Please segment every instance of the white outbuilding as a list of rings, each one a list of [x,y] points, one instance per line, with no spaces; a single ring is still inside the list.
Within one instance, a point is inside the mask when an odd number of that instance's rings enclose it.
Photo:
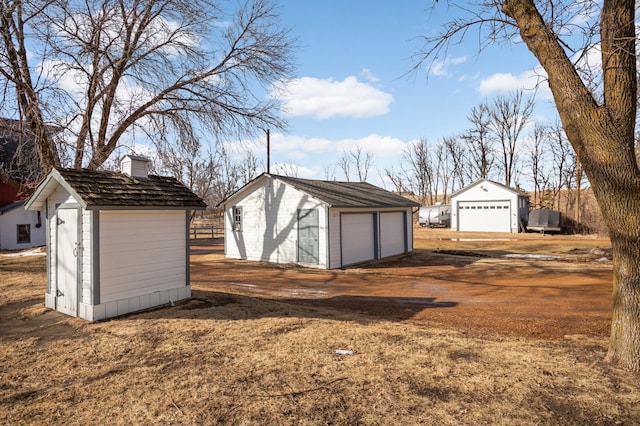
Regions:
[[[126,155],[121,164],[123,172],[53,169],[36,190],[25,206],[26,210],[43,211],[45,216],[47,251],[47,287],[44,304],[49,308],[92,321],[105,319],[174,302],[191,297],[189,274],[189,222],[191,210],[203,210],[206,206],[204,202],[174,178],[149,175],[147,158]]]
[[[504,232],[515,233],[526,230],[529,208],[529,195],[502,184],[485,179],[481,179],[459,190],[451,195],[451,229],[459,231],[486,232]]]
[[[225,240],[225,255],[230,258],[279,263],[295,263],[306,266],[327,269],[334,269],[366,261],[413,252],[412,211],[420,205],[406,198],[367,183],[324,181],[295,178],[264,173],[220,203],[224,208]]]
[[[24,207],[25,201],[22,200],[0,207],[0,250],[18,250],[42,246],[46,244],[44,227],[41,212],[25,211]]]

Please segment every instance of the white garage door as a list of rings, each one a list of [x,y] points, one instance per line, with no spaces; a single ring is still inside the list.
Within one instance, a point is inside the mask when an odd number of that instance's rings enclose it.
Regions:
[[[511,232],[511,209],[509,200],[501,201],[467,201],[458,203],[458,211],[459,231],[465,231],[488,232]]]
[[[405,244],[406,232],[405,227],[404,212],[389,212],[380,214],[380,235],[381,257],[385,257],[405,253]]]
[[[363,214],[341,214],[341,234],[342,266],[373,259],[375,258],[374,219],[373,213],[367,213]]]

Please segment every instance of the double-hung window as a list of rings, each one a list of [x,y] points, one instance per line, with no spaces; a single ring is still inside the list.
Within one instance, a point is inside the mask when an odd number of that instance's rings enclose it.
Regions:
[[[236,231],[242,231],[242,207],[239,207],[235,206],[232,208],[233,214],[233,230]]]

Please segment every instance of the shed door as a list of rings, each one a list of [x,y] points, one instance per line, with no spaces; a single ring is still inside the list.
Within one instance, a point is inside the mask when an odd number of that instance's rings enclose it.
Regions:
[[[318,264],[319,262],[319,229],[318,209],[300,209],[298,212],[298,261],[300,262]]]
[[[345,214],[341,214],[341,236],[342,264],[343,266],[364,261],[375,259],[376,247],[376,233],[374,225],[375,222],[373,213],[354,214]]]
[[[57,209],[57,236],[56,259],[56,278],[57,288],[54,289],[56,297],[56,310],[69,315],[77,316],[78,278],[78,259],[80,247],[78,239],[78,209]]]
[[[406,237],[405,212],[389,212],[380,214],[380,236],[381,256],[382,258],[406,252]]]
[[[458,203],[458,209],[459,231],[465,231],[488,232],[511,232],[511,209],[509,200],[504,200],[500,201],[462,201]]]

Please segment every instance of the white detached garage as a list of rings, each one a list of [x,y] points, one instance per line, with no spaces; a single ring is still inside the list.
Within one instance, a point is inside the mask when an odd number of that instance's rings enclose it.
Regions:
[[[148,160],[142,157],[126,156],[122,163],[122,173],[68,169],[53,169],[25,205],[25,209],[44,211],[47,245],[47,287],[44,305],[61,312],[93,321],[118,316],[191,297],[189,274],[189,210],[203,210],[207,205],[175,178],[147,175]]]
[[[310,180],[267,174],[262,174],[222,202],[224,206],[225,238],[225,255],[230,258],[279,263],[296,263],[307,266],[328,269],[334,269],[361,262],[407,253],[413,251],[412,208],[420,207],[418,203],[367,183]]]
[[[459,231],[484,232],[518,232],[526,229],[529,209],[529,195],[502,184],[485,179],[481,179],[452,194],[451,199],[451,229]]]

